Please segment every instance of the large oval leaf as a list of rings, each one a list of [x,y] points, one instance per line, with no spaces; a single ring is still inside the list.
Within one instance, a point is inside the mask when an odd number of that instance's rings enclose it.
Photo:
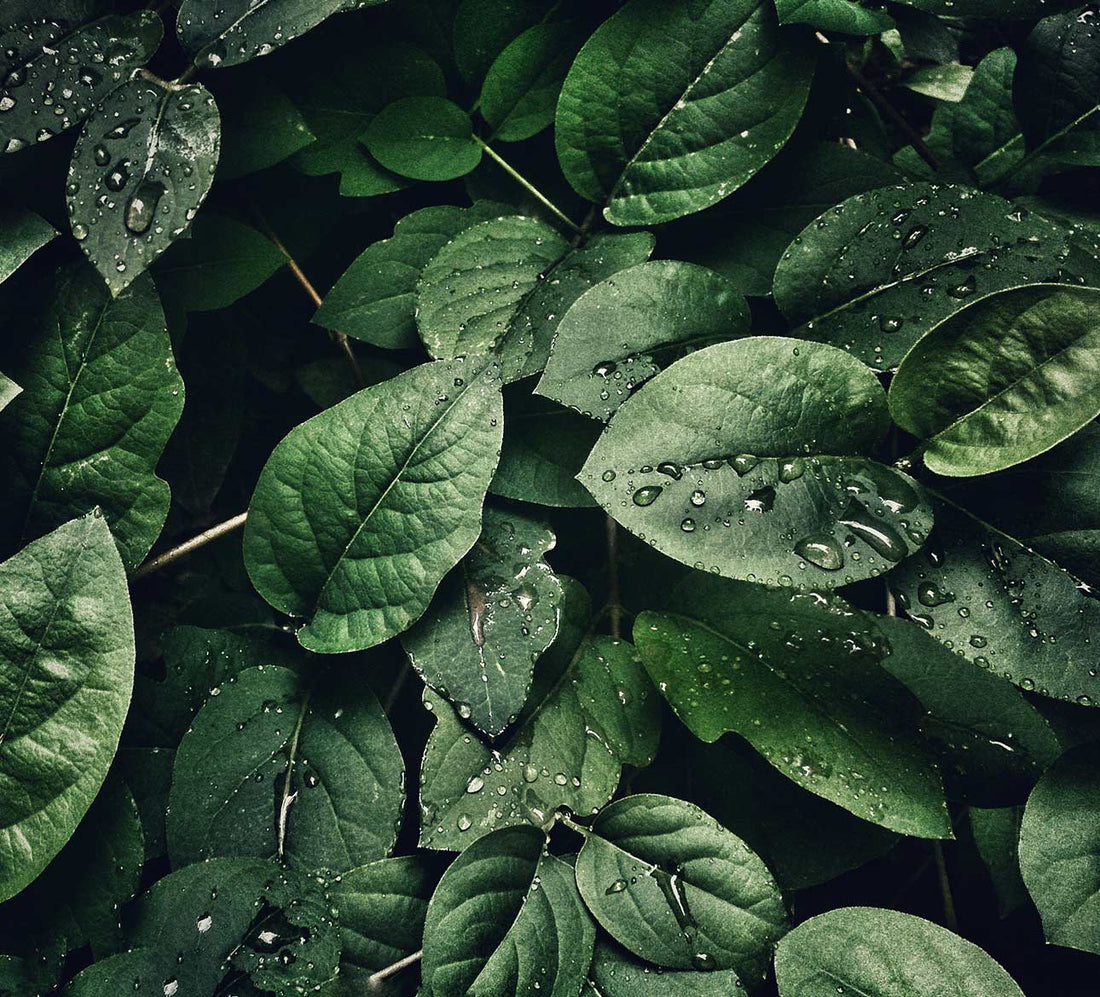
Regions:
[[[1100,351],[1099,289],[1039,285],[1012,289],[980,300],[939,324],[907,353],[890,387],[889,404],[896,423],[925,442],[923,461],[930,470],[942,475],[969,476],[991,473],[1021,463],[1056,445],[1100,414],[1100,387],[1097,383]]]
[[[603,928],[628,949],[650,962],[676,969],[734,969],[743,981],[761,981],[773,946],[787,928],[786,911],[776,883],[764,863],[742,841],[693,804],[665,796],[636,794],[617,801],[602,810],[591,827],[577,860],[576,877],[582,897]]]
[[[0,564],[0,707],[0,796],[5,802],[0,825],[0,902],[19,892],[37,876],[71,836],[101,786],[117,746],[132,690],[135,649],[133,623],[124,569],[105,520],[97,512],[64,525]]]
[[[545,833],[528,826],[501,829],[478,840],[463,852],[443,876],[429,904],[424,930],[423,980],[433,997],[462,997],[473,992],[484,997],[508,997],[520,993],[544,993],[549,997],[575,997],[584,981],[595,943],[595,927],[579,896],[570,864],[547,853]]]
[[[974,944],[924,919],[893,910],[851,906],[809,918],[780,941],[776,954],[776,973],[781,997],[835,997],[839,993],[854,993],[870,997],[982,997],[1023,997],[1022,992],[1000,965]]]
[[[874,374],[835,348],[776,337],[754,337],[708,347],[674,363],[625,402],[614,416],[577,477],[606,511],[625,527],[675,560],[736,579],[829,588],[887,571],[922,543],[931,523],[931,510],[915,484],[902,474],[867,459],[849,456],[874,449],[886,429],[885,396]]]
[[[596,31],[580,52],[565,81],[557,108],[555,139],[561,167],[572,186],[589,200],[605,203],[604,217],[616,225],[648,225],[677,218],[714,204],[740,186],[773,157],[791,135],[806,102],[814,59],[793,37],[780,35],[773,4],[750,0],[687,0],[673,5],[660,0],[632,0]]]
[[[374,117],[361,137],[361,141],[382,166],[402,176],[417,180],[442,181],[454,179],[472,171],[481,162],[482,148],[473,135],[472,123],[467,113],[447,98],[435,96],[411,96],[387,105]]]
[[[405,630],[423,613],[441,579],[471,547],[479,534],[482,502],[497,462],[502,436],[502,405],[496,368],[477,369],[473,363],[457,360],[422,365],[383,383],[365,389],[295,428],[274,450],[256,486],[244,535],[244,561],[256,589],[278,610],[309,619],[297,636],[308,649],[330,653],[369,648]]]
[[[663,348],[704,343],[711,340],[733,338],[749,331],[748,306],[729,279],[695,264],[664,260],[644,263],[621,272],[589,289],[571,306],[561,322],[537,392],[605,423],[635,388],[661,370],[652,355]]]
[[[844,347],[869,366],[891,370],[926,332],[975,298],[1018,285],[1040,281],[1077,281],[1081,276],[1096,280],[1096,262],[1071,247],[1067,234],[1048,221],[1030,214],[998,196],[949,185],[914,184],[859,193],[821,215],[794,239],[776,269],[773,291],[776,303],[791,322],[802,325],[798,333]]]
[[[24,390],[0,417],[6,445],[0,457],[0,472],[6,484],[0,495],[0,522],[11,539],[34,537],[95,506],[102,508],[128,569],[140,564],[161,532],[170,502],[169,487],[154,472],[184,406],[183,382],[176,369],[162,308],[151,278],[145,276],[114,300],[90,267],[82,265],[58,272],[33,320],[33,333],[12,372]]]
[[[219,115],[212,95],[199,84],[164,87],[139,77],[118,88],[87,120],[74,149],[66,190],[73,236],[116,296],[140,274],[187,228],[210,188],[217,164],[220,135]]]

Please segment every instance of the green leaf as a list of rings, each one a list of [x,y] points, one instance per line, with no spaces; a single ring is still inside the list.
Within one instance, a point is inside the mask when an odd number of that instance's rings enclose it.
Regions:
[[[1028,894],[1020,873],[1018,854],[1019,829],[1024,807],[1011,807],[995,809],[983,809],[972,807],[968,812],[971,833],[977,850],[988,874],[996,895],[999,915],[1002,919],[1028,901]]]
[[[805,24],[819,31],[858,35],[876,35],[892,27],[895,23],[884,6],[859,0],[777,0],[776,7],[780,24]]]
[[[919,546],[931,525],[931,510],[915,484],[898,472],[852,454],[874,450],[886,429],[885,398],[875,376],[851,357],[831,347],[776,337],[753,337],[708,347],[675,362],[620,406],[577,477],[616,521],[673,559],[736,579],[829,588],[887,571]]]
[[[1044,718],[1017,690],[936,641],[918,625],[898,619],[881,618],[876,622],[888,641],[890,652],[882,662],[884,669],[904,684],[920,701],[926,712],[920,722],[921,732],[939,747],[941,767],[948,797],[977,806],[994,807],[1023,802],[1032,785],[1061,752],[1058,740]]]
[[[54,239],[57,233],[51,225],[35,213],[22,208],[0,204],[0,283],[5,281],[28,259],[39,249]]]
[[[219,856],[274,857],[306,873],[339,873],[386,856],[395,842],[403,808],[403,762],[389,723],[376,699],[364,683],[349,686],[347,673],[333,668],[312,681],[288,669],[261,665],[229,678],[199,712],[176,752],[167,822],[169,855],[177,867]]]
[[[7,407],[22,391],[21,387],[5,375],[0,372],[0,411]]]
[[[37,877],[70,837],[99,790],[116,749],[132,688],[135,650],[132,617],[123,566],[106,523],[97,512],[64,525],[0,564],[0,593],[4,608],[0,624],[0,714],[6,718],[0,730],[0,798],[6,800],[0,830],[0,902],[14,896]]]
[[[220,121],[213,97],[199,83],[168,89],[139,77],[119,87],[87,120],[74,148],[66,190],[73,235],[115,295],[132,283],[189,225],[210,188],[218,159]]]
[[[583,899],[603,928],[634,954],[656,964],[675,969],[734,969],[742,980],[754,983],[763,979],[772,947],[787,929],[787,914],[777,886],[763,862],[738,838],[703,811],[689,803],[669,797],[645,794],[625,797],[604,808],[593,822],[577,860],[576,879]]]
[[[906,77],[904,84],[906,88],[937,100],[952,103],[959,103],[963,98],[974,73],[973,67],[952,63],[936,66],[922,67],[915,70]]]
[[[584,981],[595,943],[595,928],[580,899],[570,864],[545,852],[545,833],[531,827],[512,827],[486,835],[466,849],[445,872],[429,903],[424,932],[423,979],[432,997],[461,997],[474,991],[482,997],[507,997],[536,990],[550,997],[575,997]]]
[[[369,976],[422,949],[423,928],[431,895],[448,861],[441,855],[419,855],[382,859],[349,871],[332,884],[330,892],[334,906],[338,908],[342,946],[340,974],[346,988],[353,992],[367,990]]]
[[[1100,705],[1100,693],[1092,665],[1091,636],[1100,616],[1100,603],[1089,586],[1016,540],[950,503],[936,503],[936,526],[924,551],[891,576],[891,585],[903,609],[939,640],[950,645],[969,660],[1027,690],[1087,705]]]
[[[482,148],[473,135],[471,122],[466,112],[445,97],[417,96],[399,100],[383,108],[372,120],[362,136],[362,142],[382,166],[402,176],[417,180],[440,181],[455,179],[472,171],[481,161]]]
[[[1100,747],[1094,744],[1080,746],[1066,753],[1038,783],[1027,802],[1020,828],[1019,849],[1020,869],[1028,891],[1041,916],[1046,942],[1100,954],[1100,930],[1097,913],[1100,902],[1099,845],[1100,835]]]
[[[508,213],[508,207],[488,201],[479,201],[466,208],[444,205],[424,208],[406,215],[396,223],[392,238],[375,242],[364,250],[331,288],[313,318],[314,323],[388,349],[410,349],[420,345],[415,313],[417,283],[424,267],[450,240],[472,225]]]
[[[130,14],[71,19],[60,11],[44,11],[39,3],[18,0],[5,5],[4,21],[0,23],[0,48],[5,56],[0,73],[0,150],[12,153],[48,139],[83,120],[158,49],[163,33],[162,19],[150,9]]]
[[[776,973],[781,997],[835,997],[839,988],[868,997],[924,997],[933,993],[947,997],[1023,997],[1023,993],[1001,966],[976,945],[926,920],[898,911],[865,907],[847,907],[818,915],[799,925],[780,941],[776,954]]]
[[[485,76],[498,56],[514,38],[540,21],[549,6],[547,0],[460,0],[453,16],[454,48],[455,61],[462,77],[467,83],[474,84]]]
[[[417,319],[424,344],[433,357],[450,357],[496,349],[501,355],[506,383],[539,371],[544,367],[557,326],[575,300],[597,282],[649,257],[654,243],[651,233],[595,236],[576,250],[552,226],[527,216],[506,216],[468,227],[445,245],[423,269],[418,287]]]
[[[1092,325],[1100,299],[1100,289],[1035,285],[1007,290],[976,302],[937,325],[906,354],[890,387],[889,404],[896,423],[925,442],[923,461],[930,470],[942,475],[969,476],[986,474],[1019,464],[1054,446],[1100,415],[1100,391],[1095,384],[1094,360],[1100,341],[1100,329]]]
[[[540,23],[529,28],[511,42],[493,61],[482,86],[479,108],[481,115],[493,130],[493,139],[509,142],[527,140],[553,123],[558,96],[571,63],[584,39],[577,26],[569,23]]]
[[[743,985],[734,970],[687,971],[667,970],[639,960],[617,945],[602,940],[597,943],[593,962],[589,970],[589,990],[583,992],[585,997],[595,994],[604,997],[635,997],[642,992],[650,997],[727,997]]]
[[[870,622],[836,597],[771,590],[693,574],[674,593],[670,613],[642,612],[635,622],[634,637],[646,669],[680,718],[698,738],[709,742],[732,730],[749,741],[776,769],[806,789],[867,820],[901,833],[933,838],[951,836],[939,772],[917,730],[920,713],[916,699],[879,665],[884,652]]]
[[[644,263],[621,272],[589,289],[572,305],[561,322],[537,392],[600,421],[606,422],[632,392],[661,369],[652,354],[664,349],[739,336],[748,332],[749,316],[747,304],[728,279],[695,264],[663,260]]]
[[[261,0],[182,0],[175,28],[181,44],[201,68],[224,68],[263,56],[312,29],[333,14],[386,2],[386,0]]]
[[[481,537],[456,569],[445,578],[424,615],[401,640],[413,666],[428,684],[455,703],[460,715],[489,736],[498,736],[514,721],[526,699],[536,659],[553,643],[558,631],[562,584],[543,558],[557,540],[547,525],[501,508],[485,508]]]
[[[250,504],[244,537],[244,561],[255,588],[278,610],[308,620],[297,633],[303,647],[330,654],[371,647],[407,629],[425,610],[437,585],[474,543],[480,530],[480,510],[501,446],[503,413],[497,370],[458,360],[421,365],[388,381],[365,389],[298,426],[276,447],[261,474]]]
[[[247,72],[219,77],[216,95],[221,117],[223,137],[217,171],[218,179],[237,179],[268,168],[283,161],[316,140],[301,111],[274,79],[262,72]]]
[[[152,280],[145,276],[115,299],[88,266],[59,270],[32,321],[33,335],[12,372],[24,390],[0,417],[6,445],[0,457],[0,472],[7,484],[0,494],[0,522],[11,539],[35,537],[96,506],[102,507],[128,569],[140,563],[159,535],[169,507],[169,489],[154,470],[183,408],[183,384],[175,367],[164,317]]]
[[[951,185],[914,184],[856,195],[821,216],[796,237],[776,268],[774,299],[790,322],[801,325],[796,334],[844,347],[868,365],[883,370],[895,368],[909,348],[936,325],[975,299],[1009,287],[1044,281],[1074,283],[1078,277],[1094,277],[1095,262],[1080,253],[1071,253],[1066,232],[994,195]]]
[[[631,0],[596,31],[582,49],[565,80],[557,110],[555,142],[563,172],[576,191],[589,200],[605,204],[604,216],[615,225],[647,225],[679,218],[718,202],[754,175],[788,140],[806,104],[814,63],[809,51],[793,38],[780,36],[773,6],[756,0],[690,0],[673,6],[660,0]]]

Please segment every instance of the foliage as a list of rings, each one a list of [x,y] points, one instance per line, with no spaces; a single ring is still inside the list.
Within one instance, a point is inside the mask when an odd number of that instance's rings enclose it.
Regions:
[[[349,997],[366,994],[430,997],[926,997],[1094,997],[1100,947],[1100,426],[1100,97],[1100,11],[1060,0],[10,0],[0,10],[0,637],[0,997]]]

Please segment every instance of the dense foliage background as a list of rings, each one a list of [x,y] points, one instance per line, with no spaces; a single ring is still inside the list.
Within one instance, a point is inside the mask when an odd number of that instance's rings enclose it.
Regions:
[[[1100,601],[1100,212],[1100,19],[1093,8],[1047,0],[181,0],[2,0],[0,11],[0,675],[0,994],[87,997],[420,994],[424,997],[714,997],[742,992],[791,997],[994,997],[1096,995],[1100,948]]]

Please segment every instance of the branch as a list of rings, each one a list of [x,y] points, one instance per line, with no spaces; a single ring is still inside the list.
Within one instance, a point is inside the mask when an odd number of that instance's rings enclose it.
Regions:
[[[618,529],[616,521],[609,515],[605,517],[605,525],[609,582],[609,613],[612,635],[616,640],[621,638],[622,607],[620,593],[618,566]]]
[[[243,512],[227,520],[213,526],[194,537],[150,559],[136,569],[131,577],[131,581],[136,581],[145,577],[202,547],[242,527],[247,517],[247,512]]]
[[[391,977],[421,960],[423,953],[422,949],[374,973],[367,979],[367,990],[369,994],[382,990],[382,985]]]
[[[509,175],[550,211],[555,216],[573,231],[579,235],[583,234],[582,228],[575,223],[545,195],[513,167],[502,158],[495,150],[479,137],[475,135],[475,140],[489,156]]]
[[[944,925],[950,930],[957,933],[958,929],[957,917],[950,885],[942,846],[939,841],[933,841],[933,851],[943,903],[944,917]]]

